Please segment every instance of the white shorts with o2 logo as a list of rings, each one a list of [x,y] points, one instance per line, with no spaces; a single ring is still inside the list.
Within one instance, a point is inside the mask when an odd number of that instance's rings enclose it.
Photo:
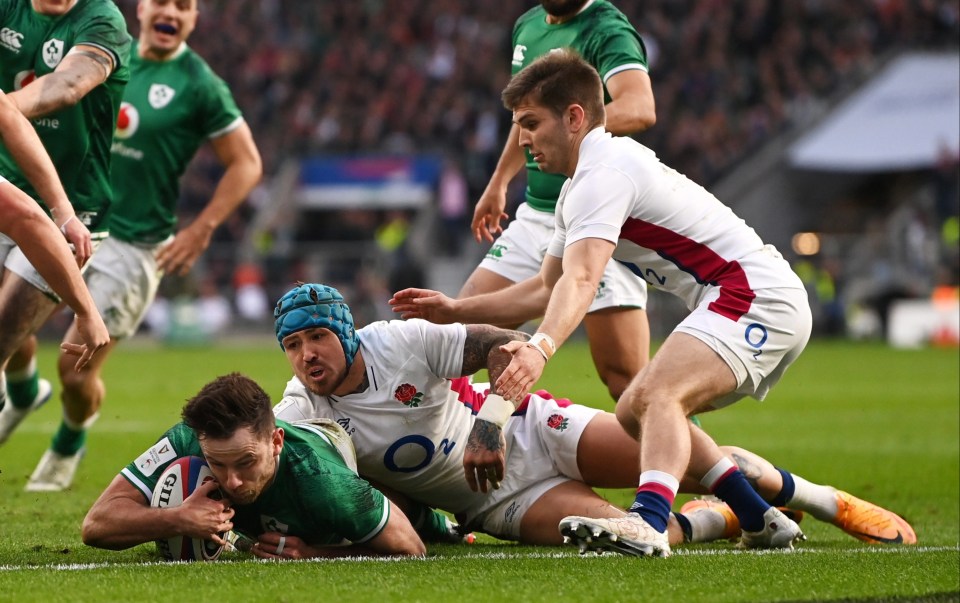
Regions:
[[[518,208],[515,218],[495,241],[479,266],[514,282],[520,282],[539,273],[549,243],[553,235],[555,224],[555,214],[536,210],[523,203]],[[589,308],[588,313],[611,307],[626,307],[645,308],[647,301],[646,283],[616,261],[611,260],[606,267],[595,298]]]
[[[749,311],[736,322],[708,309],[708,305],[720,295],[720,288],[716,288],[705,296],[691,314],[674,329],[698,338],[716,352],[730,368],[736,377],[738,386],[735,391],[713,403],[713,408],[722,408],[746,396],[762,400],[803,350],[811,334],[812,318],[806,291],[798,288],[774,288],[757,290]]]

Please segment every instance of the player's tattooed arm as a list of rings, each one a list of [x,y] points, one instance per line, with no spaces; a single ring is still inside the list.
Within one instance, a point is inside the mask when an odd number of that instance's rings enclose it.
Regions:
[[[110,54],[100,48],[80,45],[70,50],[53,72],[40,77],[30,84],[8,95],[27,118],[41,117],[75,105],[94,88],[106,81],[113,69],[114,63]]]
[[[482,369],[488,369],[491,384],[495,383],[512,358],[510,353],[500,351],[499,347],[511,341],[525,341],[529,339],[529,335],[520,331],[503,329],[489,325],[479,324],[466,325],[467,333],[463,354],[462,371],[463,376],[471,375]]]

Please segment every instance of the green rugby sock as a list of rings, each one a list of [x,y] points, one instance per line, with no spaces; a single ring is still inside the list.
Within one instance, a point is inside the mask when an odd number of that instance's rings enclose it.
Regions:
[[[78,452],[85,444],[87,430],[82,427],[78,430],[72,427],[67,425],[65,421],[62,421],[59,428],[52,441],[52,450],[57,453],[64,456],[70,456]]]
[[[8,373],[7,378],[7,386],[8,400],[15,407],[19,409],[27,409],[33,404],[39,392],[39,379],[37,370],[33,370],[26,378],[18,378]]]

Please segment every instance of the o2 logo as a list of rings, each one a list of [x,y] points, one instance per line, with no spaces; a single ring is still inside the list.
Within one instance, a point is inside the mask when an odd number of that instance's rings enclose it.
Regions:
[[[418,471],[429,465],[437,451],[437,446],[427,437],[417,434],[412,434],[398,439],[386,450],[383,460],[384,466],[392,472],[411,473]],[[407,464],[402,460],[398,460],[398,453],[403,450],[401,457],[406,458],[407,462],[416,448],[422,449],[422,458],[414,464]],[[456,445],[455,441],[444,438],[439,445],[440,452],[445,455],[449,455]]]
[[[766,342],[768,338],[768,333],[766,327],[758,323],[751,323],[746,329],[744,335],[747,344],[756,349],[758,351],[752,356],[757,360],[762,353],[762,347]]]

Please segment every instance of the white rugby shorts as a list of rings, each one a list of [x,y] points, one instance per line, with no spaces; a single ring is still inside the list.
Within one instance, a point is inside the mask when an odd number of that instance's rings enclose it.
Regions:
[[[716,352],[730,368],[737,380],[737,390],[713,403],[714,408],[726,407],[747,395],[761,401],[803,350],[811,334],[812,320],[806,290],[797,288],[771,288],[757,290],[749,311],[736,322],[708,309],[708,305],[720,295],[720,287],[707,293],[690,315],[679,324],[675,330],[696,337]]]
[[[556,486],[571,480],[583,481],[577,463],[577,448],[584,429],[600,410],[576,404],[560,407],[555,400],[532,393],[524,416],[509,419],[504,432],[508,454],[504,479],[499,490],[491,490],[481,502],[466,511],[460,521],[471,529],[477,529],[503,539],[519,540],[521,521],[528,509],[544,494]]]
[[[0,261],[5,269],[19,276],[57,303],[62,301],[61,297],[54,291],[31,263],[12,239],[0,233]],[[92,244],[95,258],[104,240],[108,237],[107,232],[92,232]],[[89,269],[92,259],[80,270],[83,274]]]
[[[520,282],[538,274],[555,228],[555,215],[534,209],[524,202],[518,208],[515,217],[496,240],[479,266],[514,282]],[[618,262],[611,260],[606,267],[595,297],[588,309],[588,313],[612,307],[624,307],[645,308],[647,303],[647,284]]]
[[[106,240],[90,262],[84,278],[112,339],[123,339],[135,334],[150,305],[155,299],[162,276],[156,261],[156,252],[172,240],[172,236],[165,241],[150,245],[138,245],[112,238]]]

